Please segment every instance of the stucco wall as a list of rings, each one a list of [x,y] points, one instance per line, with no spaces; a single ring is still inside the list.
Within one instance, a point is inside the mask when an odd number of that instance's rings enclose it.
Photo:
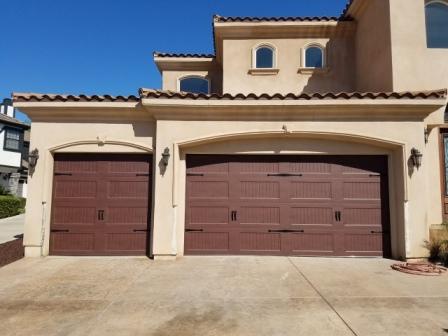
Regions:
[[[355,39],[356,49],[356,90],[363,92],[374,91],[372,92],[393,91],[392,70],[392,64],[389,0],[376,0],[372,1],[361,1],[363,6],[355,16],[357,26],[357,30]]]
[[[155,131],[154,124],[149,118],[145,119],[140,116],[136,121],[131,119],[118,121],[114,121],[106,117],[103,121],[82,122],[74,119],[57,122],[46,122],[42,120],[38,122],[33,122],[33,131],[31,135],[31,149],[39,149],[40,157],[35,170],[28,180],[29,187],[25,220],[25,229],[24,242],[26,255],[31,256],[47,255],[49,247],[49,234],[51,210],[53,171],[53,154],[59,152],[74,152],[81,153],[85,152],[106,153],[151,153],[154,145],[153,143]],[[91,110],[92,115],[98,114],[98,111]],[[59,111],[54,111],[57,116]]]
[[[398,91],[411,90],[428,90],[444,88],[448,87],[448,49],[435,49],[427,48],[426,39],[425,0],[390,0],[391,16],[392,52],[394,90]]]
[[[329,38],[263,39],[226,39],[223,43],[223,92],[233,94],[242,93],[246,94],[253,93],[259,94],[266,93],[273,94],[277,93],[326,92],[354,91],[354,47],[352,37],[343,36]],[[269,43],[277,48],[277,62],[278,74],[272,75],[256,75],[248,73],[252,66],[252,59],[253,48],[262,43]],[[310,43],[318,43],[327,48],[327,59],[329,71],[325,73],[304,74],[299,72],[302,62],[302,49]]]

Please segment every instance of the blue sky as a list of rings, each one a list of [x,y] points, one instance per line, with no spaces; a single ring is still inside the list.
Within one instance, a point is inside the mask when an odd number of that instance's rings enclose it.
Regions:
[[[213,53],[211,25],[213,14],[228,16],[339,16],[348,0],[175,0],[163,1],[141,0],[9,0],[1,3],[0,34],[2,46],[0,54],[0,98],[9,97],[12,92],[111,94],[136,94],[139,87],[160,88],[160,76],[152,60],[152,51]]]

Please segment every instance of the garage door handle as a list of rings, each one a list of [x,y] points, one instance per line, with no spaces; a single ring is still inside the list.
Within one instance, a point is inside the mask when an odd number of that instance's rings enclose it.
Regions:
[[[104,210],[98,210],[98,220],[104,220]]]
[[[274,176],[285,177],[300,176],[298,177],[303,176],[303,174],[299,174],[285,173],[270,173],[272,174],[267,174],[267,176]]]
[[[268,230],[268,232],[273,233],[304,233],[304,230],[290,230],[286,229],[284,230]]]
[[[202,232],[205,230],[201,229],[186,229],[185,232]]]
[[[69,230],[67,229],[52,229],[51,231],[52,233],[56,233],[69,232]]]

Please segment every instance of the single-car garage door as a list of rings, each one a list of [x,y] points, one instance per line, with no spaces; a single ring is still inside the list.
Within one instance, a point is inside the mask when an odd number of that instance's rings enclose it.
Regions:
[[[148,248],[148,237],[152,168],[152,157],[147,155],[115,154],[55,154],[50,246],[50,254],[57,255],[146,255]]]
[[[388,256],[390,248],[388,197],[387,156],[281,156],[187,155],[187,188],[185,254],[250,254],[318,256]]]

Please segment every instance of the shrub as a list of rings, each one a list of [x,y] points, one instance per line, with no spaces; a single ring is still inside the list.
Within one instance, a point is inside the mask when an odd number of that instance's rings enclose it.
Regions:
[[[443,242],[442,240],[437,238],[431,237],[429,241],[425,241],[425,247],[428,249],[429,253],[429,261],[433,262],[437,262],[439,260],[442,249]]]
[[[0,185],[0,195],[10,195],[10,191],[3,186]]]
[[[0,218],[4,218],[16,215],[20,213],[21,204],[21,200],[15,197],[10,196],[6,196],[2,195],[4,196],[0,196]]]
[[[26,198],[20,197],[17,198],[20,200],[20,209],[23,214],[25,212],[26,202]]]

